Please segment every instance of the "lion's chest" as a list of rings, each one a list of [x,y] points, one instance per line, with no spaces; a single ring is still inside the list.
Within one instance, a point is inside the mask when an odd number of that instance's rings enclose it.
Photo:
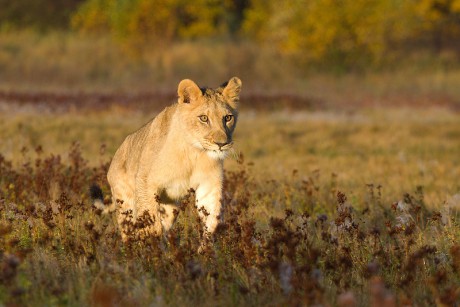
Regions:
[[[180,171],[176,170],[170,172],[162,178],[164,180],[162,185],[160,185],[162,189],[166,195],[168,199],[173,200],[179,200],[187,195],[191,188],[196,189],[196,184],[194,179],[195,168],[189,166],[188,168],[184,167],[180,168]]]
[[[200,184],[208,180],[209,172],[209,161],[214,162],[207,155],[200,152],[197,153],[193,151],[182,155],[179,157],[172,155],[177,153],[171,153],[168,158],[174,157],[173,163],[162,163],[162,166],[166,166],[161,173],[161,176],[157,176],[155,181],[159,183],[156,187],[159,187],[162,195],[169,201],[176,201],[181,199],[189,194],[190,189],[196,190]]]
[[[177,179],[170,182],[166,185],[164,190],[168,198],[175,200],[177,200],[185,196],[188,192],[191,187],[190,184],[190,180],[188,179],[180,179],[182,180]]]

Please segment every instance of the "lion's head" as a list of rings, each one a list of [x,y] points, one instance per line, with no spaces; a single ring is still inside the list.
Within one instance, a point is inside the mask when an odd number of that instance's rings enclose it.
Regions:
[[[186,139],[195,147],[201,150],[205,150],[209,156],[218,159],[224,159],[233,145],[232,136],[237,120],[238,115],[237,110],[242,83],[239,78],[234,77],[216,89],[204,88],[199,88],[192,80],[186,79],[181,81],[178,86],[179,104],[179,111],[182,127],[187,135]]]

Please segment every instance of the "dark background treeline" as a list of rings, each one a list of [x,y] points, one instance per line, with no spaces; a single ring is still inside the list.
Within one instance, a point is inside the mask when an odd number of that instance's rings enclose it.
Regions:
[[[409,0],[405,1],[329,0],[290,0],[286,1],[270,0],[202,0],[194,1],[172,0],[66,0],[59,1],[47,0],[0,0],[0,24],[3,32],[26,28],[40,31],[67,30],[88,34],[109,35],[127,50],[160,49],[182,40],[213,39],[255,42],[259,47],[270,48],[282,56],[291,58],[303,65],[333,66],[348,69],[367,67],[384,67],[390,63],[397,63],[409,55],[425,53],[435,56],[441,54],[451,62],[457,62],[460,49],[460,0]]]

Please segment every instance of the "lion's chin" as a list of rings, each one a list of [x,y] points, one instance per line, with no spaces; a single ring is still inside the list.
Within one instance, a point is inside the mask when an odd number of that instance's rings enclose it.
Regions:
[[[218,160],[222,160],[226,158],[228,154],[228,151],[212,150],[207,150],[207,154],[210,158]]]

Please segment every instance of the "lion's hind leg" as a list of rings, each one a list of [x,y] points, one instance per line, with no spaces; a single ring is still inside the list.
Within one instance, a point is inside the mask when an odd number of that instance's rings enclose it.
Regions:
[[[162,228],[160,216],[160,202],[159,197],[157,194],[158,188],[152,185],[147,185],[144,180],[137,178],[136,183],[135,199],[136,213],[136,228],[139,238],[159,237],[162,233]]]
[[[127,241],[128,237],[129,237],[134,233],[135,227],[135,208],[134,193],[131,187],[128,183],[123,183],[119,182],[112,187],[112,206],[114,206],[117,213],[117,220],[123,241]]]

